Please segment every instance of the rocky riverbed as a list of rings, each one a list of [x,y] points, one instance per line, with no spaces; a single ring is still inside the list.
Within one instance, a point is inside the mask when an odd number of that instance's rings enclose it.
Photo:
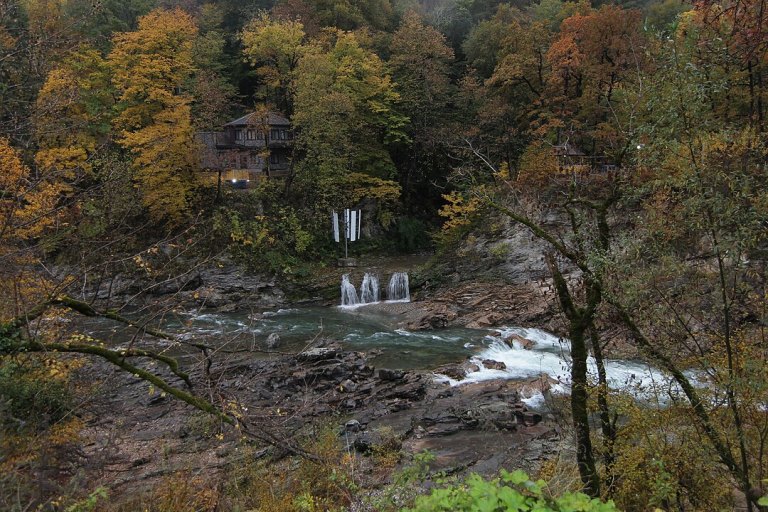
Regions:
[[[346,444],[364,458],[382,442],[409,455],[428,449],[437,455],[432,467],[452,473],[470,471],[493,475],[500,467],[533,470],[557,449],[560,437],[555,424],[540,412],[529,410],[521,400],[520,389],[525,383],[498,380],[455,387],[437,383],[431,373],[373,368],[365,353],[344,351],[332,342],[319,340],[300,354],[257,360],[247,353],[218,354],[207,371],[204,365],[193,370],[196,393],[238,409],[247,423],[280,439],[290,440],[311,425],[330,422],[337,427],[340,445]],[[236,460],[241,441],[235,429],[225,428],[204,414],[179,401],[151,390],[147,383],[97,361],[81,371],[81,377],[94,380],[89,403],[85,410],[84,453],[89,480],[111,487],[118,496],[122,488],[133,490],[155,484],[164,475],[181,470],[217,475]],[[161,368],[153,367],[153,371],[166,374]]]

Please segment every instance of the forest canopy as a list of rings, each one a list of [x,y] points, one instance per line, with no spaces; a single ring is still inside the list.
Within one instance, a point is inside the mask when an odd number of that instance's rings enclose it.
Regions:
[[[148,357],[188,384],[188,376],[164,355],[132,348],[121,356],[90,339],[63,337],[57,323],[64,311],[106,318],[137,328],[107,297],[89,304],[70,294],[95,276],[104,280],[122,271],[161,281],[194,259],[224,256],[259,271],[294,280],[341,255],[330,231],[330,212],[352,207],[363,210],[366,233],[360,252],[436,251],[438,258],[459,260],[504,221],[521,226],[548,248],[540,257],[573,348],[571,414],[579,488],[592,498],[613,499],[626,510],[715,510],[741,502],[756,511],[768,477],[766,304],[768,19],[765,0],[488,1],[271,0],[7,0],[0,7],[0,374],[30,352],[45,354],[42,366],[24,374],[47,377],[59,353],[98,355],[133,373],[126,357]],[[223,171],[206,168],[201,137],[250,112],[257,119],[284,118],[290,125],[290,155],[280,176],[261,179],[242,191],[221,181]],[[606,384],[600,335],[615,326],[637,352],[673,376],[677,392],[668,406],[651,415]],[[180,390],[178,398],[233,425],[240,420],[213,400]],[[150,373],[143,377],[174,394],[178,389]],[[76,431],[76,423],[50,413],[49,420]],[[598,380],[589,380],[587,362],[596,360]],[[278,155],[266,150],[255,157],[267,162]],[[291,443],[286,451],[309,456]]]

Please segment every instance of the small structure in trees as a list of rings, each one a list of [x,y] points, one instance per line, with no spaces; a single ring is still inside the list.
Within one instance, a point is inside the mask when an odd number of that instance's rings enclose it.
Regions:
[[[201,165],[203,169],[217,173],[219,182],[224,181],[231,184],[235,188],[250,188],[257,180],[269,177],[283,177],[289,175],[294,136],[289,120],[277,112],[263,111],[249,113],[224,125],[222,131],[197,133],[197,138],[201,146]]]

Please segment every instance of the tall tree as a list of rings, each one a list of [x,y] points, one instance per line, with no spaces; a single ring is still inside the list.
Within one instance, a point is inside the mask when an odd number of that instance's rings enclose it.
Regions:
[[[60,65],[49,73],[36,101],[35,128],[39,148],[35,158],[38,167],[47,171],[58,173],[63,179],[74,180],[88,174],[92,167],[92,159],[98,146],[104,143],[110,131],[112,111],[115,101],[114,91],[111,84],[111,73],[105,60],[99,52],[87,46],[82,46],[69,55]]]
[[[629,141],[614,125],[616,106],[622,82],[634,77],[645,65],[645,41],[641,28],[641,16],[638,10],[624,10],[616,6],[606,5],[586,15],[579,14],[573,15],[562,22],[560,34],[547,51],[546,57],[552,68],[547,87],[547,113],[542,119],[542,131],[554,130],[559,133],[561,139],[571,137],[591,154],[602,154],[608,151],[617,156],[625,151]]]
[[[404,161],[399,164],[400,181],[406,195],[413,198],[419,197],[421,202],[427,202],[431,187],[430,180],[445,181],[445,146],[447,138],[445,131],[450,115],[450,105],[454,88],[449,75],[454,58],[453,52],[447,45],[444,37],[435,29],[424,24],[419,16],[411,11],[405,15],[399,28],[392,36],[389,63],[400,99],[399,110],[410,119],[407,132],[410,140],[404,153]]]
[[[291,87],[295,71],[305,49],[305,35],[301,21],[274,20],[266,13],[262,13],[250,21],[243,30],[240,37],[243,44],[246,59],[255,67],[261,83],[262,90],[259,95],[274,105],[285,114],[290,115],[293,110],[293,91]]]
[[[179,9],[170,10],[158,9],[140,18],[137,31],[115,34],[113,41],[114,47],[108,58],[113,72],[113,84],[120,95],[118,107],[120,111],[114,122],[119,134],[119,142],[133,153],[135,176],[144,204],[155,221],[168,221],[174,224],[179,223],[189,212],[192,191],[195,187],[196,151],[191,115],[191,95],[183,90],[195,70],[193,63],[193,49],[198,30],[192,16]]]
[[[348,206],[350,198],[343,185],[354,173],[388,179],[395,177],[395,169],[386,145],[406,138],[404,130],[407,119],[395,109],[399,96],[382,60],[375,54],[361,47],[353,33],[337,32],[328,46],[314,45],[303,56],[297,69],[295,86],[296,100],[293,121],[298,133],[295,156],[300,159],[296,166],[295,184],[307,195],[308,201],[323,216],[330,208]]]

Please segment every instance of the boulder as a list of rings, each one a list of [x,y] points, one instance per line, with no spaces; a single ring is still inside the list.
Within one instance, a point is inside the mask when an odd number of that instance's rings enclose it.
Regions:
[[[355,419],[353,419],[346,422],[344,428],[345,432],[359,432],[361,429],[361,425],[359,421]]]
[[[466,377],[466,371],[462,366],[458,365],[447,365],[439,367],[434,372],[446,376],[452,379],[460,381]]]
[[[392,370],[383,368],[378,370],[377,375],[380,380],[387,381],[394,381],[401,380],[405,375],[402,370]]]
[[[532,350],[535,344],[534,342],[519,335],[515,334],[508,334],[501,339],[511,347],[512,347],[515,342],[522,348],[526,350]]]
[[[485,368],[493,370],[506,370],[507,368],[505,363],[493,360],[486,359],[481,362]]]
[[[315,348],[311,348],[299,354],[295,357],[300,361],[309,362],[313,362],[332,359],[336,357],[339,351],[335,348],[327,347],[319,347]]]

